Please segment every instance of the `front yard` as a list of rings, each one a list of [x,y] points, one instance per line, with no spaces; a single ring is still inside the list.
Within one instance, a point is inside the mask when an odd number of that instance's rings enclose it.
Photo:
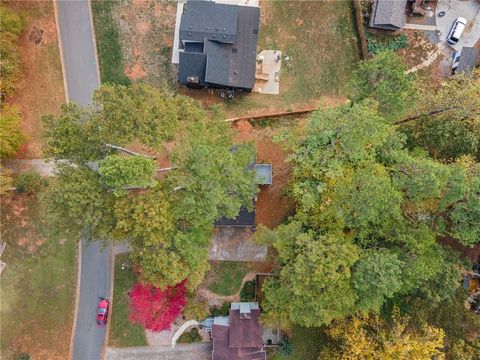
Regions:
[[[2,358],[9,359],[13,354],[26,353],[33,359],[57,359],[62,360],[68,358],[73,317],[76,276],[76,243],[64,239],[54,240],[48,237],[48,225],[42,217],[42,206],[35,195],[16,195],[2,196],[1,227],[2,239],[7,244],[1,260],[8,264],[1,275],[1,298],[0,302],[1,326],[1,348]]]
[[[108,342],[109,346],[120,347],[145,346],[147,343],[145,331],[141,325],[132,323],[129,319],[129,298],[128,293],[136,281],[137,276],[133,271],[131,262],[127,254],[121,254],[116,256],[115,263],[114,288],[112,307],[112,312],[109,337]]]

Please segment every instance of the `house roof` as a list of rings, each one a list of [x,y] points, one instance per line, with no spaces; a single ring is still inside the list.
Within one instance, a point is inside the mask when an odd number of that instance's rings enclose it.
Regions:
[[[215,221],[214,225],[217,226],[254,226],[255,224],[256,213],[255,208],[255,202],[254,207],[252,211],[250,211],[245,207],[241,206],[239,213],[236,218],[230,219],[223,217]]]
[[[214,322],[212,329],[213,347],[212,356],[212,360],[266,360],[266,353],[263,348],[262,333],[261,327],[258,321],[260,315],[260,311],[256,303],[233,303],[229,315],[229,320],[227,325],[222,325],[218,322]]]
[[[479,49],[472,47],[463,47],[461,51],[459,62],[455,72],[458,74],[463,72],[465,73],[471,73],[479,61]]]
[[[389,30],[398,30],[404,27],[406,23],[405,14],[406,0],[375,0],[372,9],[372,14],[370,22],[370,26],[375,28],[379,28]]]
[[[205,66],[204,76],[201,82],[212,86],[252,89],[255,81],[256,57],[260,12],[258,7],[223,4],[219,4],[212,1],[188,1],[181,19],[179,35],[185,52],[190,52],[188,42],[204,43],[203,52],[206,56],[206,61],[199,64],[180,60],[179,67],[179,82],[187,85],[186,79],[192,71],[198,73],[198,67]]]

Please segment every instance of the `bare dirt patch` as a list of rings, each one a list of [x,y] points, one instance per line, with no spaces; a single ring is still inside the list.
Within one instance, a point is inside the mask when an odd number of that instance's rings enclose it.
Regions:
[[[289,164],[285,162],[287,154],[280,145],[273,142],[273,136],[282,130],[275,130],[270,127],[260,128],[255,128],[247,121],[240,121],[236,123],[237,136],[236,141],[251,141],[255,143],[257,158],[257,163],[267,163],[272,164],[272,184],[267,186],[261,186],[257,201],[256,214],[257,224],[261,224],[273,229],[280,224],[293,212],[294,206],[293,202],[287,198],[286,193],[291,168]],[[297,120],[290,120],[294,123]]]
[[[59,53],[56,26],[54,14],[53,2],[34,0],[31,1],[22,1],[10,2],[6,4],[17,12],[23,14],[25,21],[25,28],[20,37],[19,43],[21,50],[21,60],[23,68],[24,80],[13,96],[8,102],[16,106],[22,115],[21,127],[23,132],[27,135],[28,140],[20,149],[17,158],[41,158],[43,141],[41,137],[42,129],[41,116],[48,113],[59,113],[60,104],[65,101],[64,85]]]
[[[131,0],[122,0],[114,9],[112,16],[118,25],[126,75],[131,81],[142,80],[156,86],[166,83],[172,86],[175,82],[175,72],[170,62],[173,42],[176,8],[176,2],[163,0],[157,1]]]

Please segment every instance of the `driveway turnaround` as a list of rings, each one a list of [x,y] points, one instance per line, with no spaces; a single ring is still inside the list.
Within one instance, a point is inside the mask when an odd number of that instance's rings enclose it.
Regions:
[[[87,105],[91,103],[93,91],[99,88],[100,84],[94,39],[93,25],[91,19],[90,8],[87,0],[59,0],[57,3],[57,12],[61,46],[61,50],[64,73],[67,89],[67,101],[74,102],[83,105]]]
[[[96,56],[93,26],[91,17],[89,4],[87,0],[61,0],[56,3],[56,11],[62,61],[68,101],[83,105],[90,105],[94,90],[99,88],[100,82]],[[75,317],[76,321],[73,338],[73,360],[102,360],[105,340],[105,328],[96,325],[96,310],[99,297],[109,297],[110,289],[112,254],[111,246],[104,250],[95,242],[88,244],[82,240],[82,251],[80,275],[80,290],[77,311]]]

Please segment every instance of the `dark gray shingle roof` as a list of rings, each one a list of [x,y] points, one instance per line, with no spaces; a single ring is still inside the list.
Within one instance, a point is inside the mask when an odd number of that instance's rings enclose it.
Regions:
[[[459,63],[456,72],[457,74],[464,73],[469,73],[473,71],[479,60],[479,49],[472,47],[462,47]]]
[[[405,14],[405,9],[407,0],[375,0],[372,9],[372,14],[370,22],[370,26],[376,28],[380,28],[388,30],[398,30],[404,27],[406,23]]]
[[[180,39],[183,45],[190,41],[204,42],[203,53],[207,56],[205,66],[204,83],[217,87],[231,87],[252,90],[255,81],[256,51],[258,39],[260,12],[258,7],[218,4],[212,1],[188,1],[185,7],[185,11],[182,16],[180,30]],[[179,83],[187,84],[185,80],[189,73],[194,71],[198,72],[198,66],[188,62],[180,60],[179,69]],[[187,44],[185,51],[189,51]]]

